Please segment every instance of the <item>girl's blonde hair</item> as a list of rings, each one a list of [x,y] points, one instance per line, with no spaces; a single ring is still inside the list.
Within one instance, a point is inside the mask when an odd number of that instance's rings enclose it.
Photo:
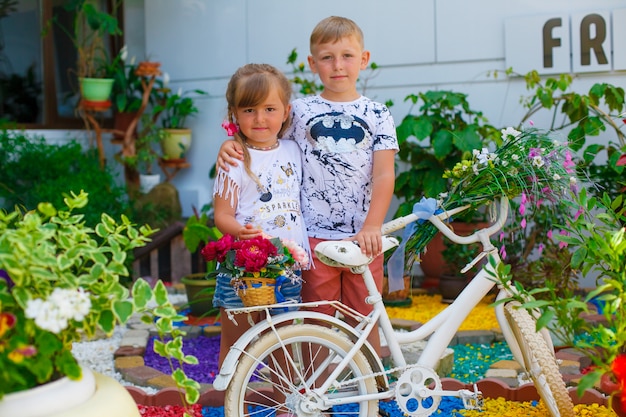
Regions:
[[[226,95],[228,110],[227,120],[232,123],[236,123],[235,115],[238,108],[257,106],[266,99],[275,87],[281,101],[286,106],[290,104],[292,88],[290,82],[282,72],[268,64],[246,64],[238,69],[231,78],[227,86]],[[243,147],[245,171],[258,183],[258,179],[250,169],[250,155],[245,142],[246,138],[243,132],[239,131],[234,134],[234,139]],[[289,114],[278,133],[278,138],[282,136],[291,123],[291,114]]]
[[[324,19],[317,24],[313,30],[310,37],[310,50],[313,52],[314,47],[321,44],[334,43],[346,37],[354,36],[363,49],[364,47],[364,36],[362,31],[358,25],[352,20],[344,17],[335,16],[331,16]]]

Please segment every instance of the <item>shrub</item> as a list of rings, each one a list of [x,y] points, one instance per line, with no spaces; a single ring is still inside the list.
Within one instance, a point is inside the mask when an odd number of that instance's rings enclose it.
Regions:
[[[102,212],[115,217],[128,212],[128,204],[124,188],[116,184],[115,178],[110,169],[100,169],[96,150],[84,151],[78,142],[72,141],[64,145],[48,144],[41,136],[30,136],[23,132],[3,130],[0,133],[0,165],[2,169],[0,176],[0,207],[10,211],[17,205],[30,210],[35,208],[39,202],[49,202],[56,206],[62,206],[64,197],[73,192],[78,195],[82,189],[90,195],[90,204],[84,209],[76,212],[84,215],[86,224],[93,226],[99,222]]]

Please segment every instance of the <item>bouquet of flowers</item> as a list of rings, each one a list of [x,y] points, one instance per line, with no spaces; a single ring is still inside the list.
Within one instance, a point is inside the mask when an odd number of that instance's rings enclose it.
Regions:
[[[548,133],[533,129],[521,132],[512,128],[502,129],[503,144],[492,152],[485,148],[474,151],[471,159],[461,161],[451,170],[445,172],[443,177],[452,179],[452,189],[447,193],[441,195],[437,205],[438,210],[448,210],[467,205],[473,210],[489,204],[497,198],[505,196],[511,199],[520,197],[519,211],[511,214],[525,226],[525,209],[528,203],[539,204],[543,201],[558,201],[565,198],[569,190],[577,187],[577,180],[574,174],[576,165],[572,160],[572,153],[566,143],[558,141]],[[427,221],[421,223],[414,233],[407,239],[406,250],[414,255],[409,260],[409,264],[418,259],[418,254],[422,251],[439,229]]]
[[[231,282],[246,306],[265,304],[273,304],[276,299],[276,292],[286,279],[296,282],[301,281],[301,277],[295,272],[308,266],[309,260],[307,252],[293,241],[289,240],[262,236],[246,240],[237,240],[231,235],[224,235],[219,240],[210,242],[200,251],[206,261],[218,260],[219,264],[215,274],[225,274],[231,276]]]

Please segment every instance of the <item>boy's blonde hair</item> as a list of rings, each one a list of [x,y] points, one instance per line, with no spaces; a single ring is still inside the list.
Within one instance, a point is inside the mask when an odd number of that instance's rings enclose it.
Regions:
[[[313,51],[314,46],[327,43],[334,43],[346,37],[354,36],[363,49],[364,47],[364,38],[363,33],[359,26],[352,20],[344,17],[335,16],[331,16],[324,19],[317,24],[313,30],[310,37],[310,50]]]
[[[236,122],[235,113],[238,108],[254,107],[265,100],[275,87],[283,105],[288,106],[290,102],[292,89],[290,82],[284,74],[276,68],[268,64],[256,64],[252,63],[240,67],[232,76],[228,84],[226,92],[226,97],[228,109],[228,120],[232,123]],[[249,176],[253,178],[258,184],[258,178],[250,171],[250,155],[245,143],[246,138],[240,130],[233,135],[235,140],[240,143],[244,153],[244,167]],[[289,114],[278,133],[278,139],[282,136],[291,123],[291,114]]]

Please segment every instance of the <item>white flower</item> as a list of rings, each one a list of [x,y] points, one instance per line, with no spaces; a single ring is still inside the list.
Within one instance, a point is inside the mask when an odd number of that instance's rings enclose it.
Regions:
[[[40,299],[28,300],[25,312],[26,317],[33,319],[37,325],[42,329],[57,333],[67,328],[69,320],[82,321],[89,312],[91,308],[91,302],[88,294],[82,289],[64,289],[56,288],[46,301]]]
[[[67,320],[60,316],[60,311],[50,302],[37,299],[27,301],[27,306],[25,311],[26,317],[33,319],[38,327],[56,334],[67,327]]]
[[[169,73],[165,72],[162,77],[163,85],[165,87],[167,87],[170,81],[170,78]]]
[[[128,50],[126,45],[125,45],[121,48],[120,53],[120,59],[124,62],[125,62],[128,56]]]
[[[475,156],[480,164],[484,165],[488,164],[488,162],[496,158],[494,153],[490,153],[488,149],[486,148],[482,148],[481,152],[477,154],[475,154]],[[476,152],[476,150],[473,151]]]
[[[572,176],[572,177],[569,178],[570,185],[576,185],[578,181],[577,178]]]
[[[182,97],[183,92],[182,87],[180,87],[177,92],[177,95],[180,97]]]
[[[508,140],[509,138],[514,139],[521,135],[521,132],[511,127],[507,127],[506,129],[502,129],[501,131],[503,140]]]
[[[515,154],[514,153],[511,157],[512,160],[514,161],[518,161],[519,159],[519,155]]]
[[[535,167],[539,168],[543,166],[544,165],[544,161],[542,157],[538,155],[532,158],[532,163]]]
[[[553,176],[553,180],[557,181],[561,179],[560,175],[556,173]]]
[[[474,174],[477,175],[479,174],[478,164],[474,164],[472,167]]]

